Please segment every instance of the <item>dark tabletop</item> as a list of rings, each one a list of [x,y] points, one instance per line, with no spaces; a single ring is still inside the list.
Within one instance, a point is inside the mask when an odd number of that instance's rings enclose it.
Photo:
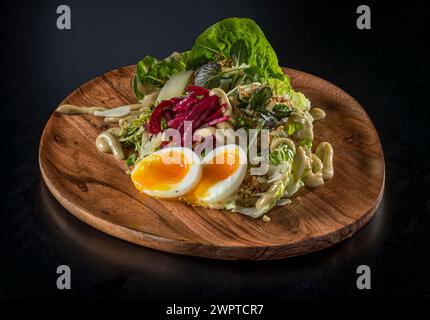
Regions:
[[[253,301],[299,299],[379,299],[394,298],[417,299],[430,297],[429,233],[430,229],[429,102],[425,99],[430,89],[430,24],[429,5],[409,1],[400,5],[379,6],[369,3],[372,13],[372,30],[357,30],[356,23],[358,2],[345,4],[322,1],[317,5],[306,1],[217,1],[211,4],[206,1],[122,1],[67,1],[72,11],[72,30],[60,31],[56,27],[58,1],[12,2],[1,7],[1,78],[0,101],[2,125],[1,154],[0,299],[41,299],[112,298],[178,302],[182,301],[247,300]],[[189,49],[197,35],[214,22],[229,16],[252,17],[261,27],[277,52],[280,64],[320,76],[339,86],[359,101],[369,114],[379,134],[384,152],[386,168],[385,193],[375,218],[355,236],[331,248],[306,256],[271,262],[224,262],[166,254],[127,243],[104,234],[80,222],[59,205],[47,189],[40,175],[38,164],[38,143],[46,121],[61,100],[81,84],[109,70],[135,63],[146,54],[165,58],[172,50],[181,51]],[[59,291],[56,286],[56,267],[63,264],[70,266],[72,273],[72,289]],[[372,269],[372,289],[359,291],[356,286],[356,267],[365,264]]]

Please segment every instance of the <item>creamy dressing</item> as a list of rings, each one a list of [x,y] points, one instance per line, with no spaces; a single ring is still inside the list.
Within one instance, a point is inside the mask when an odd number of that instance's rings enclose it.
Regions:
[[[80,107],[68,104],[63,104],[56,109],[56,112],[62,113],[63,114],[70,115],[89,114],[94,115],[94,112],[107,110],[106,108],[100,107]]]
[[[123,160],[125,157],[123,149],[121,144],[118,139],[119,128],[111,128],[99,134],[96,139],[96,144],[97,148],[100,152],[107,153],[111,153],[118,159]]]
[[[122,160],[126,158],[121,144],[118,138],[121,128],[111,128],[98,135],[95,142],[98,150],[104,153],[112,153],[116,158]],[[158,93],[154,94],[147,99],[141,102],[145,102],[127,105],[129,112],[124,116],[115,117],[113,116],[104,118],[106,122],[118,122],[121,120],[135,117],[152,104]],[[99,111],[106,111],[111,109],[100,107],[80,107],[68,104],[63,104],[56,109],[56,112],[68,115],[76,115],[87,114],[94,115]]]
[[[324,110],[320,108],[312,108],[309,112],[315,121],[316,120],[320,120],[326,117],[326,114]]]
[[[127,107],[129,108],[128,113],[123,115],[117,116],[109,116],[111,117],[120,118],[127,115],[134,114],[138,114],[140,109],[144,109],[148,108],[146,107],[140,103],[135,103],[137,104],[124,105],[126,106],[119,107],[112,109],[105,108],[103,107],[79,107],[74,105],[68,104],[64,104],[59,106],[56,110],[56,112],[69,115],[89,114],[93,115],[97,112],[112,110]]]

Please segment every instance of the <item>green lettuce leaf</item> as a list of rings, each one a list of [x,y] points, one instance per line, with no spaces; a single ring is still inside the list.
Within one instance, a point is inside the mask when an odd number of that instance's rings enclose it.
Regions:
[[[286,77],[282,79],[283,80],[276,78],[270,78],[266,80],[266,82],[270,87],[275,95],[279,95],[282,96],[290,93],[291,89],[292,90],[288,76],[284,75]]]
[[[294,153],[289,147],[287,144],[282,144],[270,153],[269,158],[270,163],[276,166],[277,165],[283,164],[287,162],[292,162],[294,158]]]
[[[245,71],[250,81],[257,81],[266,84],[270,87],[275,95],[288,95],[292,100],[296,107],[302,110],[309,110],[310,101],[301,93],[294,91],[291,86],[289,77],[283,73],[274,50],[260,28],[253,20],[246,18],[227,18],[211,26],[198,37],[189,55],[187,63],[187,69],[197,69],[202,65],[209,62],[215,62],[228,59],[236,63],[245,64],[249,66]]]
[[[278,63],[278,59],[274,50],[260,28],[253,20],[246,18],[227,18],[211,26],[198,37],[192,49],[183,53],[175,53],[162,61],[150,56],[143,58],[137,65],[135,77],[132,84],[137,98],[140,100],[155,87],[162,87],[172,74],[191,69],[196,70],[205,64],[229,59],[237,68],[243,68],[247,81],[252,82],[256,81],[265,84],[271,88],[274,95],[288,95],[297,109],[308,110],[310,106],[310,102],[302,93],[294,91],[291,86],[289,77],[284,74]]]
[[[291,89],[291,90],[289,94],[291,99],[293,103],[296,108],[301,110],[306,111],[310,109],[311,103],[302,92],[297,92]]]
[[[211,26],[198,37],[189,55],[188,64],[188,69],[195,69],[204,64],[210,62],[228,59],[249,65],[251,67],[258,67],[253,70],[260,76],[265,79],[273,78],[283,78],[282,70],[279,66],[277,57],[275,52],[260,28],[253,20],[246,18],[227,18]]]
[[[144,112],[136,119],[131,120],[124,122],[121,126],[121,130],[119,134],[119,141],[126,146],[133,146],[137,152],[140,149],[142,140],[142,136],[144,132],[144,125],[148,123],[153,109],[149,109]]]
[[[146,92],[150,91],[154,87],[162,87],[169,78],[171,76],[182,71],[186,70],[187,61],[189,52],[185,52],[183,53],[174,53],[164,60],[159,60],[150,56],[146,56],[138,62],[136,69],[136,74],[132,84],[136,95],[139,100],[143,98]]]
[[[137,155],[134,153],[132,153],[126,160],[126,166],[133,166],[135,163],[137,159]]]

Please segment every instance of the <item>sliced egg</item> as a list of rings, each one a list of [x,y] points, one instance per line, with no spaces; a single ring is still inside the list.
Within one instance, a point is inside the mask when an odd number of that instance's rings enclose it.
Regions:
[[[215,208],[220,207],[225,200],[236,192],[242,183],[246,173],[247,167],[247,159],[246,152],[238,145],[231,144],[224,146],[218,147],[206,155],[202,161],[202,175],[200,180],[196,187],[184,196],[183,199],[190,204],[195,205]]]
[[[190,149],[181,147],[164,148],[153,153],[144,158],[136,165],[131,174],[131,178],[136,188],[140,191],[150,196],[158,198],[176,198],[185,194],[194,188],[199,182],[202,172],[201,161],[197,154]]]

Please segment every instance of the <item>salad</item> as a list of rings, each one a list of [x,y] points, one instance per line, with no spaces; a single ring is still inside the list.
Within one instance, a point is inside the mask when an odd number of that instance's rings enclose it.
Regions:
[[[180,53],[175,52],[163,60],[148,56],[139,61],[131,84],[137,99],[137,103],[111,109],[62,105],[58,107],[57,112],[68,114],[90,114],[104,118],[113,127],[97,135],[96,146],[102,152],[112,153],[117,159],[124,160],[134,186],[143,193],[151,197],[177,199],[194,206],[228,210],[268,221],[267,212],[276,206],[289,205],[291,196],[304,186],[314,188],[320,186],[333,176],[333,148],[327,141],[314,146],[313,123],[326,117],[321,108],[311,108],[311,103],[303,94],[294,90],[291,86],[289,77],[283,73],[274,50],[257,24],[248,18],[228,18],[211,26],[199,36],[191,50]]]

